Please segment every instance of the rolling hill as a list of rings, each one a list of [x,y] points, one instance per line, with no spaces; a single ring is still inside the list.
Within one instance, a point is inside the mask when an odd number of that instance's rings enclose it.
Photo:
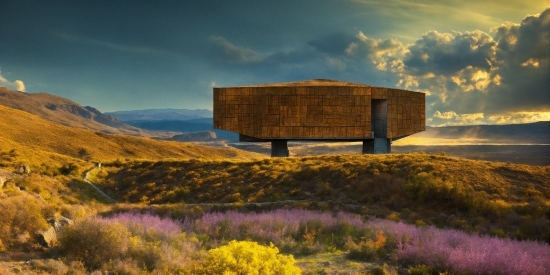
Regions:
[[[159,205],[184,202],[188,204],[229,204],[255,210],[277,206],[276,201],[288,206],[302,206],[326,210],[337,209],[419,224],[430,224],[495,235],[550,241],[550,166],[532,166],[498,162],[478,161],[439,155],[417,154],[396,155],[352,155],[280,158],[249,161],[196,160],[155,162],[147,161],[136,161],[114,166],[109,164],[98,176],[96,184],[121,201]]]
[[[65,98],[46,93],[27,93],[16,91],[11,91],[4,87],[0,87],[0,105],[34,114],[52,122],[72,127],[89,129],[106,133],[114,133],[134,135],[147,135],[146,131],[137,128],[126,124],[111,116],[103,114],[93,107],[88,106],[84,106]]]
[[[69,127],[57,124],[35,115],[23,111],[10,108],[0,105],[0,152],[2,152],[4,166],[8,165],[6,159],[11,156],[10,163],[19,162],[26,163],[37,168],[43,164],[60,165],[69,162],[88,160],[103,161],[124,158],[164,159],[171,158],[246,158],[255,157],[260,155],[232,148],[216,148],[178,142],[161,141],[149,138],[115,134],[110,135],[95,131]]]

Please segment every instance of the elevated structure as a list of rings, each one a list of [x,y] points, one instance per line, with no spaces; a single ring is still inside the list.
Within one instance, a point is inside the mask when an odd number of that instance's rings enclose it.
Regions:
[[[261,141],[272,142],[272,156],[288,156],[287,140],[328,141],[363,141],[363,153],[391,153],[391,141],[425,130],[425,95],[421,93],[397,89],[377,87],[361,84],[322,79],[304,81],[236,87],[214,88],[214,128],[239,133],[240,141],[261,142]]]

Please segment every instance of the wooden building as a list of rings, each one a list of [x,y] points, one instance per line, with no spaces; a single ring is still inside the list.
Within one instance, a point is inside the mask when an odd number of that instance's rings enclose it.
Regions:
[[[287,140],[346,141],[363,141],[363,153],[391,153],[391,141],[405,137],[425,130],[425,94],[421,93],[398,89],[377,87],[369,85],[322,79],[304,81],[235,87],[214,88],[214,128],[240,133],[240,141],[258,142],[263,141],[272,142],[272,156],[288,156]]]

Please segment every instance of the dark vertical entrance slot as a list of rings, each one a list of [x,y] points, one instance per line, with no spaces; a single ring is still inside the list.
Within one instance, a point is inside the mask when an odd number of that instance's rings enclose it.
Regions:
[[[374,131],[374,138],[383,138],[387,137],[387,116],[388,118],[387,99],[373,99],[371,102],[371,131]]]

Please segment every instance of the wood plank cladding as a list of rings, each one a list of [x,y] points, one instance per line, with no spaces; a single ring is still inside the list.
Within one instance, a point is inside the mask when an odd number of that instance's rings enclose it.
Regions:
[[[260,139],[371,139],[372,100],[387,100],[387,115],[386,132],[387,138],[397,138],[413,134],[425,130],[425,95],[421,93],[397,89],[377,87],[360,84],[322,79],[297,82],[281,83],[239,87],[214,88],[214,128],[226,130]]]

